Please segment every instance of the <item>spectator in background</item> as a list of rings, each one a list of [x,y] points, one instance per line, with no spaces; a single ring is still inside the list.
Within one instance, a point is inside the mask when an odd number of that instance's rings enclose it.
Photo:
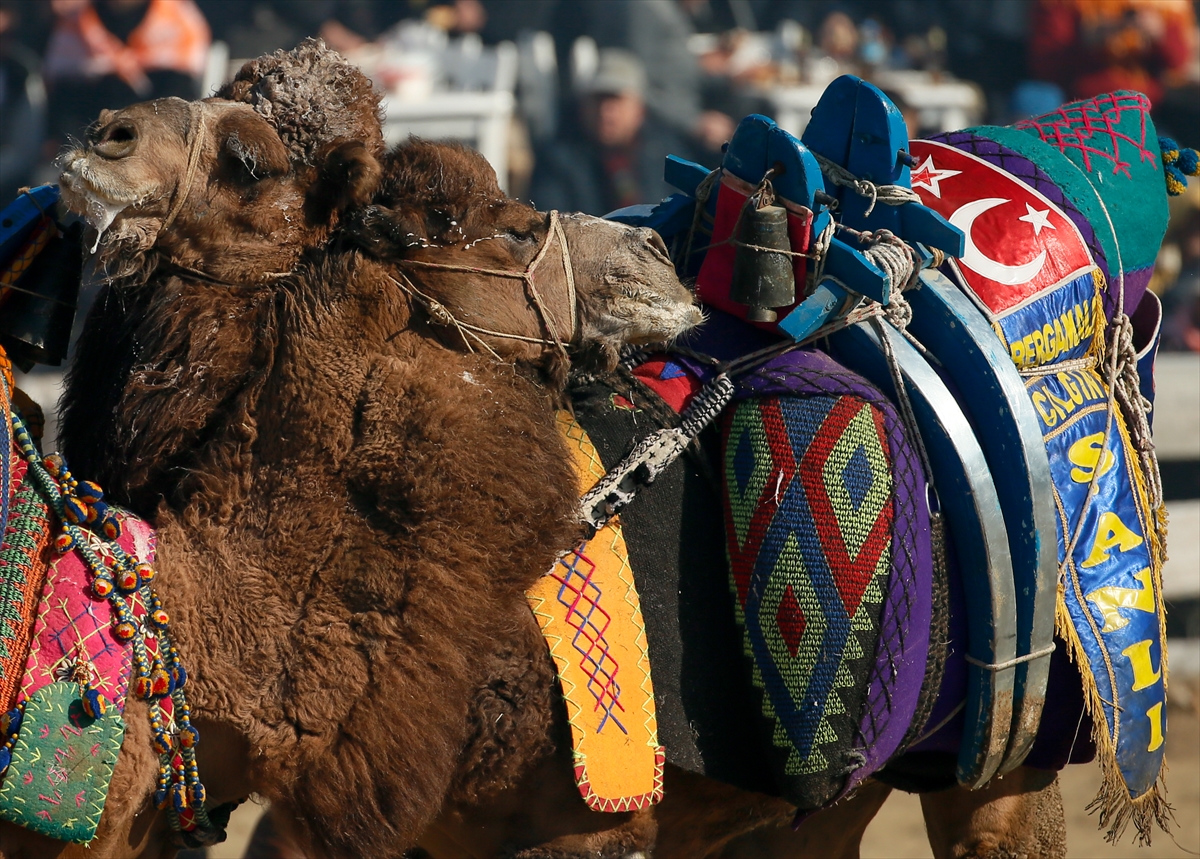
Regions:
[[[212,28],[214,39],[227,43],[231,59],[249,59],[280,49],[291,49],[306,37],[317,35],[322,25],[333,13],[335,0],[197,0],[197,4]]]
[[[1070,98],[1087,98],[1110,90],[1129,89],[1145,92],[1154,103],[1162,97],[1173,76],[1183,72],[1196,49],[1196,15],[1190,0],[1038,0],[1033,12],[1030,31],[1030,64],[1034,75],[1061,85]]]
[[[31,50],[17,40],[16,33],[23,8],[9,2],[0,2],[0,130],[0,207],[6,206],[16,195],[20,187],[31,184],[34,169],[38,161],[45,122],[45,97],[38,69],[40,60]]]
[[[977,83],[986,95],[990,121],[1003,125],[1030,115],[1027,111],[1031,106],[1035,113],[1041,104],[1035,99],[1030,105],[1028,92],[1022,105],[1013,105],[1012,93],[1028,78],[1028,49],[1031,0],[942,0],[932,13],[935,17],[929,24],[936,24],[943,32],[946,67],[957,77]],[[1060,98],[1051,108],[1062,103]]]
[[[674,152],[708,163],[733,133],[735,122],[727,113],[706,108],[704,97],[705,76],[698,59],[689,51],[688,40],[695,32],[695,26],[685,7],[686,0],[574,0],[560,4],[554,35],[562,50],[569,52],[576,38],[585,35],[592,37],[600,48],[612,47],[626,49],[639,59],[645,71],[646,83],[644,98],[647,111],[647,122],[666,138],[675,137],[658,156]]]
[[[174,96],[190,99],[197,97],[199,82],[205,68],[211,37],[205,18],[192,0],[51,0],[56,19],[44,60],[43,73],[50,90],[50,136],[55,145],[63,143],[68,135],[80,135],[103,108],[114,109],[147,99]]]
[[[663,146],[648,138],[654,133],[646,122],[646,73],[637,57],[622,49],[607,48],[600,51],[596,75],[580,84],[578,107],[583,138],[572,141],[557,141],[538,152],[529,195],[540,209],[552,208],[601,215],[619,208],[660,199],[668,190],[662,180]]]

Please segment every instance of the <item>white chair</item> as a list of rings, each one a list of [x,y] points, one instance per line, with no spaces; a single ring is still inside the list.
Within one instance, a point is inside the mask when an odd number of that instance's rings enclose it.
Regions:
[[[211,44],[207,56],[205,69],[200,82],[199,91],[199,98],[206,98],[212,96],[219,87],[232,78],[237,69],[241,67],[241,61],[236,68],[231,68],[229,47],[224,41],[214,40]]]
[[[462,39],[448,45],[440,56],[441,79],[450,91],[435,91],[427,98],[406,100],[384,94],[385,115],[384,138],[390,147],[413,135],[434,140],[460,140],[477,149],[495,169],[501,188],[507,189],[509,129],[515,104],[514,90],[517,78],[518,50],[512,42],[503,42],[493,48],[484,47],[476,37]]]

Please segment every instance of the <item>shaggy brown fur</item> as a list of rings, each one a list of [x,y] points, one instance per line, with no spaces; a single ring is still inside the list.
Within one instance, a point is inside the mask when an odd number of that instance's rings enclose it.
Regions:
[[[83,213],[96,202],[125,207],[101,240],[101,259],[122,276],[105,289],[81,340],[65,400],[61,439],[74,471],[91,476],[159,527],[159,589],[189,671],[193,719],[207,738],[198,749],[212,804],[258,792],[271,799],[284,823],[319,856],[400,856],[451,796],[469,800],[515,784],[527,767],[554,754],[554,674],[523,593],[577,537],[575,479],[553,418],[553,395],[515,370],[545,361],[546,349],[489,337],[511,364],[445,347],[466,345],[432,324],[402,286],[400,261],[414,255],[512,271],[523,270],[546,239],[548,218],[502,198],[485,163],[459,149],[416,142],[391,156],[379,209],[364,208],[380,185],[377,102],[363,97],[365,81],[313,43],[248,65],[221,94],[245,103],[160,101],[105,116],[93,147],[66,156],[63,198]],[[676,334],[699,317],[648,233],[591,219],[563,222],[572,251],[581,317],[574,344],[588,347],[587,331],[606,331],[604,345]],[[414,270],[412,280],[462,319],[497,330],[540,337],[545,321],[518,280]],[[415,194],[460,214],[457,242],[422,225],[420,246],[440,238],[446,248],[407,247],[370,226],[413,221]],[[566,319],[562,250],[551,247],[536,279],[551,314]],[[656,329],[633,312],[640,302],[659,315]],[[202,166],[194,183],[183,180],[190,157]],[[250,757],[245,767],[228,767],[240,747]],[[95,850],[124,854],[110,841]]]

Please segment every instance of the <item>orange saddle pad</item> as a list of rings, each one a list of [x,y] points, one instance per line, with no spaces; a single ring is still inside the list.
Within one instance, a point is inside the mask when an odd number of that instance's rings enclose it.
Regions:
[[[662,798],[664,750],[658,741],[656,712],[644,623],[619,517],[615,517],[592,538],[564,556],[526,593],[557,667],[571,725],[576,783],[591,810],[615,812],[642,809]],[[559,426],[573,454],[582,496],[606,473],[596,451],[584,429],[566,412],[559,412]]]

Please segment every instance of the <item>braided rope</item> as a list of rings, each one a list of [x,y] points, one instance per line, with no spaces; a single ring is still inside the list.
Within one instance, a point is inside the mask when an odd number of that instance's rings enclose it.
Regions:
[[[615,466],[606,473],[580,500],[580,522],[597,531],[633,500],[640,488],[653,483],[662,472],[672,464],[709,423],[716,418],[733,397],[736,387],[728,374],[721,373],[706,384],[683,413],[679,427],[661,429],[644,438]]]
[[[1141,394],[1137,366],[1137,353],[1133,341],[1133,330],[1130,318],[1123,314],[1113,322],[1118,326],[1114,334],[1117,354],[1117,374],[1112,383],[1117,397],[1128,420],[1128,429],[1133,445],[1138,452],[1140,462],[1147,481],[1153,507],[1157,510],[1163,503],[1162,480],[1154,448],[1148,417],[1153,404]]]
[[[920,196],[910,189],[900,185],[878,185],[868,180],[857,177],[843,166],[817,153],[813,152],[825,176],[836,185],[849,188],[859,195],[870,199],[870,203],[866,209],[865,216],[870,216],[877,202],[894,207],[908,203],[921,203]]]

